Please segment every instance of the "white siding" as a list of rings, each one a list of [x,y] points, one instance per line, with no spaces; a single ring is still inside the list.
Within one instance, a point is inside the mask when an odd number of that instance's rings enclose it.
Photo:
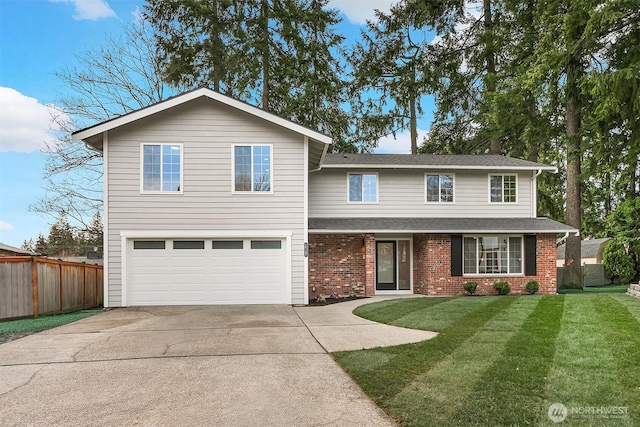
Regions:
[[[303,136],[208,99],[198,99],[109,132],[108,163],[108,193],[109,295],[109,306],[122,305],[121,248],[120,232],[124,230],[197,230],[207,231],[254,230],[292,230],[292,303],[304,303],[304,289],[303,244],[304,240],[304,151]],[[140,145],[144,143],[183,143],[183,194],[140,194]],[[273,144],[273,194],[232,194],[232,144]]]
[[[455,170],[454,197],[456,203],[425,203],[425,170],[352,169],[323,169],[309,175],[309,218],[336,217],[492,217],[531,217],[531,198],[532,172],[495,172],[495,174],[518,174],[517,204],[505,203],[489,203],[488,175],[492,171],[475,171]],[[353,172],[378,172],[378,203],[347,203],[347,174]],[[447,171],[430,170],[429,173],[447,173]]]

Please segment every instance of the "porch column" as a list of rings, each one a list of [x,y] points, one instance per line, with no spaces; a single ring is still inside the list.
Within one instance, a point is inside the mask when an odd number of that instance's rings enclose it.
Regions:
[[[375,293],[375,240],[373,234],[364,234],[365,252],[365,270],[366,274],[365,283],[365,296],[373,296]]]

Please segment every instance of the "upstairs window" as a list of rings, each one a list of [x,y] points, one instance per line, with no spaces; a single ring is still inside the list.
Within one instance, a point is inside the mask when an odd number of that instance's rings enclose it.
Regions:
[[[352,202],[376,203],[378,198],[377,174],[348,174],[348,201]]]
[[[267,193],[272,191],[272,145],[239,145],[234,147],[234,184],[233,188],[235,192],[258,192]]]
[[[438,174],[426,174],[426,203],[454,203],[454,174],[446,174],[442,175]]]
[[[517,188],[517,175],[489,175],[489,181],[490,203],[517,203],[517,198],[516,190]]]
[[[180,193],[182,190],[182,144],[142,144],[142,167],[141,188],[142,192],[157,192]]]

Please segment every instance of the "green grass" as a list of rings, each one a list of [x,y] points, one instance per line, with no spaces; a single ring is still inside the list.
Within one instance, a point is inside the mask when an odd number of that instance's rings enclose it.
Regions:
[[[588,287],[584,287],[581,289],[559,289],[558,292],[560,294],[583,293],[626,293],[630,285],[605,285],[607,286]]]
[[[371,398],[404,426],[511,425],[555,425],[548,416],[549,405],[561,402],[571,411],[562,425],[640,425],[640,301],[624,295],[583,293],[579,295],[439,298],[384,301],[359,307],[355,313],[372,320],[407,327],[441,331],[437,338],[419,343],[385,348],[336,353],[335,358]],[[625,413],[615,418],[584,413],[600,408],[601,413],[611,407],[624,408]]]
[[[6,342],[32,334],[80,320],[101,313],[102,309],[93,309],[64,314],[48,316],[41,316],[37,318],[31,318],[7,321],[0,322],[0,343]]]

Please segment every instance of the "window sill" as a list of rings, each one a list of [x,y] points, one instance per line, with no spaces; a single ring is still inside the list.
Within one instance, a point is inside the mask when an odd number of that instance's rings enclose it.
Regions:
[[[180,195],[184,194],[183,191],[141,191],[140,194],[143,195]]]
[[[498,277],[502,278],[513,277],[525,277],[525,274],[521,273],[510,273],[504,274],[506,273],[484,274],[464,274],[463,272],[463,277],[468,278],[483,278]]]
[[[231,194],[236,195],[272,195],[275,193],[272,191],[232,191]]]

